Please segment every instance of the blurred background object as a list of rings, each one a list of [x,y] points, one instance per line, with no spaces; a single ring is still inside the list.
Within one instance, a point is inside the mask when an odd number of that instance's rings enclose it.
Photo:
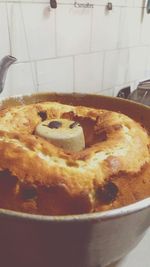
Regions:
[[[142,104],[150,106],[150,80],[145,80],[147,81],[140,82],[137,87],[133,92],[131,92],[131,88],[129,87],[123,88],[118,92],[117,97],[124,98],[132,100],[136,102],[142,103]]]

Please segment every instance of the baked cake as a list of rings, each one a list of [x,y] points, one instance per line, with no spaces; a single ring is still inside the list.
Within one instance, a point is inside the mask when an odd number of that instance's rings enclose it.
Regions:
[[[123,114],[106,110],[89,108],[81,106],[74,106],[53,102],[44,102],[35,104],[25,105],[0,110],[0,208],[36,214],[55,215],[59,215],[76,214],[107,210],[127,205],[150,196],[150,165],[149,136],[146,130],[137,122]]]

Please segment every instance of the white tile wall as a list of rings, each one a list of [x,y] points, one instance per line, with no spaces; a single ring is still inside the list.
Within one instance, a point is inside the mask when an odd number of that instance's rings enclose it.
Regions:
[[[35,59],[39,59],[50,58],[55,56],[55,50],[56,46],[55,41],[55,13],[53,9],[49,13],[49,8],[47,4],[32,4],[8,4],[9,21],[9,25],[11,34],[12,53],[17,57],[19,61],[27,61]]]
[[[113,11],[106,11],[107,0],[78,0],[82,3],[90,2],[94,4],[94,8],[74,8],[74,0],[58,0],[58,5],[57,9],[53,10],[49,8],[49,0],[0,0],[0,58],[8,54],[15,56],[18,60],[10,69],[8,73],[4,91],[1,96],[10,95],[40,91],[78,92],[97,93],[108,95],[116,95],[119,89],[130,84],[133,90],[139,81],[150,78],[150,16],[146,11],[146,6],[147,0],[112,0],[113,7]]]
[[[56,14],[56,27],[57,49],[57,55],[60,56],[76,54],[81,53],[87,53],[90,51],[90,47],[91,19],[92,10],[91,9],[75,8],[73,6],[67,5],[61,5],[60,7],[59,5]]]
[[[102,89],[108,89],[114,87],[115,87],[116,83],[118,85],[126,83],[128,67],[129,56],[129,52],[128,49],[123,49],[119,50],[111,51],[106,52],[105,56],[104,65],[104,76]]]
[[[126,47],[135,46],[139,45],[140,40],[141,26],[142,22],[141,24],[142,9],[140,8],[124,7],[126,8],[121,8],[121,13],[119,27],[119,34],[118,38],[119,38],[118,42],[118,46],[121,47]]]
[[[104,65],[104,71],[103,84],[102,88],[104,89],[108,89],[114,87],[116,83],[118,70],[119,57],[119,53],[116,49],[116,51],[110,51],[106,52],[105,56]]]
[[[147,50],[147,60],[146,73],[146,78],[149,79],[150,77],[150,47],[148,47]]]
[[[148,0],[133,0],[134,4],[134,6],[141,7],[146,7],[147,3]],[[127,0],[129,1],[131,0]]]
[[[10,52],[9,36],[8,31],[7,15],[6,10],[6,5],[2,3],[0,3],[0,36],[1,34],[0,41],[0,57],[1,57],[6,54],[9,54]]]
[[[118,50],[118,63],[117,67],[118,65],[117,77],[116,82],[118,85],[126,83],[127,79],[127,76],[129,64],[129,49],[120,49],[122,50]]]
[[[147,68],[148,52],[149,54],[147,47],[133,47],[129,49],[129,61],[127,77],[127,81],[132,81],[140,79],[140,80],[145,79],[146,75]]]
[[[92,31],[92,51],[100,51],[110,49],[116,49],[117,47],[118,40],[119,36],[119,24],[120,12],[120,8],[118,7],[114,8],[111,12],[106,12],[105,6],[97,6],[97,7],[93,9]]]
[[[8,92],[8,94],[13,95],[28,94],[33,93],[37,91],[37,84],[35,71],[34,64],[32,63],[22,63],[18,64],[14,64],[14,65],[10,67],[7,77],[4,91]]]
[[[101,95],[110,96],[114,96],[114,88],[110,88],[110,89],[100,91],[99,95],[100,94]]]
[[[126,0],[114,0],[110,1],[104,0],[92,0],[95,4],[100,5],[106,6],[108,2],[110,2],[114,5],[112,6],[125,6],[126,4]],[[135,0],[130,0],[132,2]]]
[[[91,93],[95,93],[99,91],[102,87],[103,69],[103,57],[104,57],[103,53],[92,53],[94,54],[80,55],[75,57],[75,88],[77,92]]]
[[[55,92],[53,91],[64,92],[73,92],[73,59],[70,57],[65,57],[67,58],[62,58],[44,61],[38,62],[37,65],[37,71],[38,79],[39,91],[48,91]]]
[[[141,41],[142,45],[150,45],[150,37],[149,32],[150,28],[149,30],[150,22],[150,15],[146,13],[146,10],[145,10],[143,18],[143,21],[141,31]]]

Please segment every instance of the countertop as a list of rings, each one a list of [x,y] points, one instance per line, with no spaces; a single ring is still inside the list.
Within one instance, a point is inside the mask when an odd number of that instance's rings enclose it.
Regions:
[[[115,264],[110,265],[109,267],[150,267],[150,231],[149,229],[143,239],[134,250],[123,259],[119,262]]]

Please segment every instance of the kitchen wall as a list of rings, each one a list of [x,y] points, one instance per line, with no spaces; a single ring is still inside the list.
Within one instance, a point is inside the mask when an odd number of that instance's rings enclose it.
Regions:
[[[57,9],[51,9],[48,0],[0,0],[0,58],[8,54],[15,56],[18,60],[10,69],[8,73],[4,93],[3,91],[2,96],[42,91],[77,92],[94,93],[110,95],[116,95],[119,89],[125,86],[131,85],[132,90],[136,87],[139,81],[150,78],[150,14],[146,14],[146,1],[142,0],[114,0],[110,1],[113,5],[112,11],[106,11],[107,0],[79,0],[80,3],[89,3],[94,4],[94,8],[74,8],[74,0],[57,0],[58,5]]]

